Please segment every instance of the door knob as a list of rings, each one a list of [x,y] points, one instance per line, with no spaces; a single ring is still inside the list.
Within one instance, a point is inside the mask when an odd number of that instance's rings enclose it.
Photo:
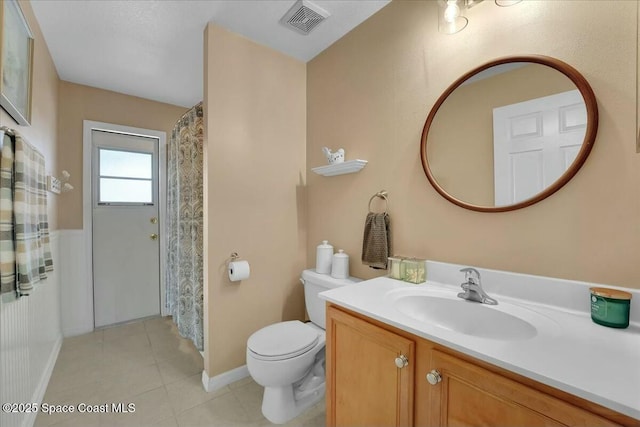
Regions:
[[[432,385],[437,385],[442,379],[441,375],[438,371],[434,369],[435,370],[430,371],[426,376],[427,381]]]
[[[150,239],[155,241],[156,240],[158,239],[158,234],[154,233],[153,232],[150,236]]]
[[[408,359],[403,355],[401,355],[395,358],[395,364],[397,368],[401,368],[406,367],[409,363]]]

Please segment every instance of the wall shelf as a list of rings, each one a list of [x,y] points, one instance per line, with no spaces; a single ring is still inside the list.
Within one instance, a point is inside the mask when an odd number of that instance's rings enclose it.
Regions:
[[[365,167],[368,162],[369,161],[357,159],[355,160],[351,160],[340,163],[312,168],[312,171],[319,175],[328,176],[332,176],[345,174],[354,173],[358,172]]]

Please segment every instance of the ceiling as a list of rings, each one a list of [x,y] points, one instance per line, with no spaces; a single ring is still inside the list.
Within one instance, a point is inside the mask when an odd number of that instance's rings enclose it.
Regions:
[[[323,21],[308,35],[302,35],[283,26],[279,21],[296,0],[47,0],[36,0],[31,3],[59,75],[63,80],[186,107],[194,105],[203,99],[203,32],[208,22],[213,22],[234,32],[305,62],[311,59],[387,4],[391,0],[312,0],[314,4],[330,13],[330,17]]]

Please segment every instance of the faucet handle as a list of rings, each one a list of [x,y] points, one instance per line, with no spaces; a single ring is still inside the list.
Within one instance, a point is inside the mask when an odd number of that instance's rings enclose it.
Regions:
[[[479,284],[480,282],[480,275],[479,271],[474,268],[468,267],[467,268],[463,268],[459,271],[465,273],[465,281],[466,283],[470,283]]]

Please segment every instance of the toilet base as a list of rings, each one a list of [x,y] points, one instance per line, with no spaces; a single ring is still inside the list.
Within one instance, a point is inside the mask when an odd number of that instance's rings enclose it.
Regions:
[[[262,412],[266,419],[275,424],[283,424],[300,415],[308,409],[322,400],[325,394],[326,385],[323,383],[319,387],[301,398],[296,400],[293,386],[277,387],[267,387],[264,391],[262,407]]]
[[[320,354],[313,367],[303,379],[291,385],[279,387],[265,387],[262,406],[262,412],[266,419],[275,424],[283,424],[298,416],[315,404],[321,401],[325,394],[326,389],[324,363],[324,354]]]

